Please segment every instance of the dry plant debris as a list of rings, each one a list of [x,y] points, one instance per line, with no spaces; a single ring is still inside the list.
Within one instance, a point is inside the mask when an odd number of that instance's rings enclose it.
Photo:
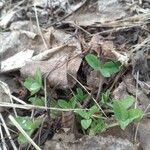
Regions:
[[[148,141],[150,137],[149,133],[150,91],[150,5],[149,0],[81,0],[27,0],[2,0],[0,3],[0,140],[1,138],[0,146],[4,149],[59,149],[64,149],[69,148],[73,149],[80,148],[84,150],[94,148],[117,149],[121,150],[126,149],[150,149]],[[131,132],[123,138],[121,134],[126,132],[130,128]],[[117,132],[118,128],[123,131]]]

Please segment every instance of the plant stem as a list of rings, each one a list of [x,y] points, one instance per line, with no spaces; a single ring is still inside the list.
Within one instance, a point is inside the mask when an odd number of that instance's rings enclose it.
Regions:
[[[106,129],[108,129],[119,125],[117,122],[109,125],[107,125]]]

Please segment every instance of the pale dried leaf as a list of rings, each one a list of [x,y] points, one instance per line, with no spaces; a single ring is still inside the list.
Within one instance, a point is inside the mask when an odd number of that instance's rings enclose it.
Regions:
[[[26,63],[28,61],[32,58],[34,51],[32,50],[25,50],[27,51],[22,51],[7,59],[1,62],[1,69],[0,71],[2,72],[6,72],[19,69],[19,68],[23,67]]]

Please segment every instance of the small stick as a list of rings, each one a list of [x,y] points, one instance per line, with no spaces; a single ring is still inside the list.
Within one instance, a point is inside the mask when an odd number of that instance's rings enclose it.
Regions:
[[[47,28],[57,24],[57,23],[61,22],[69,17],[82,8],[86,3],[90,1],[91,0],[84,0],[84,1],[77,9],[70,13],[65,16],[59,20],[47,26]]]
[[[8,117],[11,121],[16,127],[27,139],[35,148],[37,150],[41,150],[41,149],[29,136],[23,129],[19,124],[14,118],[12,115],[9,115]]]
[[[37,10],[35,5],[34,3],[34,8],[35,14],[37,25],[39,32],[44,44],[45,48],[48,49],[48,47],[43,36],[39,23],[38,15],[37,14]]]
[[[139,71],[137,71],[136,76],[136,99],[134,100],[136,100],[135,104],[135,108],[137,108],[138,100],[138,87],[139,81],[138,83],[139,79]]]
[[[0,130],[1,142],[0,144],[2,144],[2,148],[3,150],[7,150],[6,145],[3,134],[2,129],[2,125],[0,125]]]
[[[36,109],[34,108],[39,109],[43,109],[47,110],[47,109],[59,111],[73,111],[86,110],[90,110],[88,109],[66,109],[51,107],[39,106],[35,105],[31,105],[27,104],[28,105],[15,104],[3,102],[0,102],[0,107],[7,107],[14,108],[27,109],[27,110],[32,109]]]
[[[67,74],[70,75],[83,89],[90,95],[92,94],[90,93],[89,93],[87,89],[77,80],[74,76],[69,73]],[[97,99],[95,99],[92,97],[91,97],[95,103],[102,112],[106,118],[108,118],[104,111],[103,111],[101,107],[96,100]]]
[[[0,85],[8,96],[9,96],[11,102],[13,105],[13,101],[10,90],[7,84],[1,81],[0,80]],[[17,115],[17,113],[15,108],[13,107],[14,113],[16,117]]]
[[[97,91],[96,101],[98,101],[102,88],[104,81],[104,77],[101,76],[100,79],[99,84],[98,93]]]
[[[2,123],[4,128],[9,139],[13,148],[13,150],[17,150],[17,148],[11,136],[7,126],[6,125],[6,124],[1,113],[0,114],[1,121]]]

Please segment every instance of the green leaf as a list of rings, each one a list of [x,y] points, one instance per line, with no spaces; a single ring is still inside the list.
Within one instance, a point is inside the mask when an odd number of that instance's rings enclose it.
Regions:
[[[127,109],[131,107],[133,105],[134,101],[133,97],[129,96],[127,96],[127,97],[123,99],[120,101],[122,105],[123,105],[125,109]]]
[[[109,98],[110,94],[110,91],[106,91],[105,93],[102,93],[101,102],[104,104],[108,103]]]
[[[76,110],[75,113],[79,115],[83,118],[85,119],[89,119],[89,116],[88,112],[87,112],[83,110]]]
[[[27,131],[38,128],[41,123],[41,119],[37,119],[33,121],[32,122],[31,118],[27,117],[19,117],[21,116],[15,118],[16,120],[19,124],[24,130],[29,130]]]
[[[128,112],[125,108],[120,101],[116,100],[113,101],[113,106],[114,114],[117,120],[120,121],[126,121],[128,118]]]
[[[29,77],[25,80],[24,85],[30,92],[30,88],[31,86],[35,81],[33,78]]]
[[[41,73],[39,69],[38,68],[34,76],[34,78],[30,77],[29,77],[25,80],[24,85],[31,93],[31,95],[33,95],[39,91],[42,87],[42,77]]]
[[[58,103],[59,107],[64,108],[62,109],[66,109],[71,108],[71,107],[67,101],[61,99],[57,101],[59,102]]]
[[[97,120],[92,122],[91,127],[89,133],[89,135],[93,135],[92,136],[97,134],[98,133],[102,132],[106,130],[106,125],[104,121],[105,120],[99,119]]]
[[[26,133],[30,136],[31,136],[35,129],[39,127],[42,121],[42,119],[37,119],[33,121],[28,117],[16,117],[16,120]],[[18,137],[18,141],[22,144],[24,144],[28,142],[26,138],[25,136],[24,138],[24,135],[20,133]]]
[[[87,54],[85,58],[87,62],[94,70],[99,70],[99,69],[101,66],[100,60],[94,55],[92,54],[88,54],[88,56]]]
[[[35,82],[33,84],[32,83],[30,87],[31,95],[32,95],[36,93],[40,90],[41,86],[39,83]]]
[[[28,142],[27,138],[21,133],[19,133],[18,140],[19,143],[22,144],[27,144]],[[30,136],[31,136],[34,130],[29,130],[31,131],[26,131],[26,133]]]
[[[41,98],[34,96],[36,97],[33,97],[29,98],[28,102],[29,101],[33,104],[31,105],[44,106],[45,105],[44,98],[45,97],[41,97]]]
[[[36,70],[35,76],[34,74],[34,77],[36,81],[36,82],[40,84],[41,87],[42,85],[42,74],[39,68]]]
[[[17,117],[16,120],[19,124],[24,130],[32,130],[34,128],[33,125],[33,121],[28,117]]]
[[[118,120],[120,121],[118,121],[122,130],[123,130],[130,124],[130,120],[128,119],[124,121]]]
[[[107,62],[103,65],[102,66],[100,69],[101,74],[105,77],[110,77],[111,75],[120,71],[120,68],[121,64],[117,62],[109,61],[111,62]]]
[[[130,121],[131,122],[135,120],[136,119],[141,119],[143,115],[143,111],[139,109],[130,109],[128,112],[129,117]]]
[[[72,109],[73,108],[74,109],[77,103],[77,98],[76,97],[72,97],[69,101],[70,102],[68,102]]]
[[[86,130],[87,129],[89,128],[92,122],[92,119],[83,119],[82,121],[81,119],[81,124],[82,128]]]
[[[143,115],[143,114],[142,110],[138,109],[133,109],[127,110],[133,103],[134,102],[132,98],[131,100],[129,97],[129,99],[121,101],[114,100],[113,103],[113,108],[115,116],[117,120],[120,125],[121,129],[123,129],[123,130],[132,122],[136,119],[138,119],[142,117]]]
[[[95,105],[94,106],[93,105],[87,113],[88,113],[88,118],[91,118],[93,114],[100,112],[99,111],[98,107]]]
[[[77,88],[76,90],[78,95],[83,96],[84,94],[81,88]]]
[[[40,90],[41,86],[41,85],[32,78],[27,78],[24,83],[24,86],[31,92],[31,96],[32,95],[36,93]]]
[[[86,94],[84,94],[83,90],[80,88],[78,88],[76,89],[77,93],[75,96],[80,102],[83,102],[86,98],[88,95]]]

